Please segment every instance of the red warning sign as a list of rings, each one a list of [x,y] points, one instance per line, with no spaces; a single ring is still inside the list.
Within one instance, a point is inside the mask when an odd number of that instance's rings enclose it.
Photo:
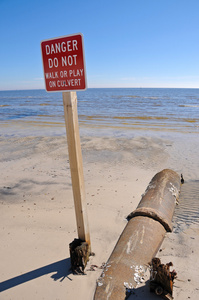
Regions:
[[[46,91],[48,92],[63,91],[67,91],[84,90],[87,88],[86,83],[86,75],[84,53],[83,40],[83,36],[80,32],[79,34],[70,35],[47,40],[41,41],[41,48],[44,74]]]

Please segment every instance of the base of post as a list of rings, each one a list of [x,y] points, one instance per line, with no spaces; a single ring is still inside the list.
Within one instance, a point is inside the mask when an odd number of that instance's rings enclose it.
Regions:
[[[76,274],[80,275],[84,274],[84,270],[91,254],[90,246],[87,242],[83,241],[80,239],[74,239],[74,241],[69,244],[70,255],[71,263],[71,268],[74,274]]]

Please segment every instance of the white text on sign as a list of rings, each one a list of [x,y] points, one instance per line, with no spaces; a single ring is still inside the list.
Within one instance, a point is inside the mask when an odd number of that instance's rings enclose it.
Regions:
[[[46,45],[45,50],[46,48],[46,55],[64,52],[68,51],[68,52],[76,50],[78,50],[77,45],[77,40],[68,40],[70,41],[59,43],[55,43],[50,45]]]

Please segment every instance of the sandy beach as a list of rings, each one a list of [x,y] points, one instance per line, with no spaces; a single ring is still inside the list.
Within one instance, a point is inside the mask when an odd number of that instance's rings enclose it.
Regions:
[[[124,138],[88,135],[81,136],[88,216],[90,229],[92,250],[95,254],[90,259],[85,271],[86,275],[82,276],[73,275],[70,270],[69,244],[77,235],[66,136],[51,136],[1,137],[0,142],[1,151],[0,158],[1,174],[0,197],[0,214],[1,224],[0,231],[1,241],[0,245],[1,267],[0,271],[1,289],[0,300],[29,300],[42,299],[49,300],[80,299],[91,300],[95,291],[96,281],[102,271],[101,267],[108,259],[119,237],[127,222],[125,217],[136,208],[151,178],[158,172],[165,168],[170,168],[184,176],[185,182],[194,182],[199,180],[199,162],[198,153],[199,147],[198,134],[189,134],[171,133],[166,135],[140,132],[130,138]],[[181,223],[178,231],[174,216],[174,231],[167,234],[158,254],[164,263],[172,261],[178,274],[174,287],[174,300],[197,299],[199,276],[198,267],[199,247],[199,231],[197,219],[188,225]],[[158,299],[155,295],[149,293],[147,282],[138,287],[128,299]],[[90,270],[91,265],[96,265],[94,272]]]
[[[0,300],[161,300],[164,293],[171,293],[167,300],[199,300],[199,38],[199,0],[187,1],[133,0],[123,1],[82,1],[50,0],[28,1],[0,0],[1,43],[0,48]],[[73,241],[80,242],[80,248],[70,246]],[[161,264],[153,265],[154,257],[161,259]],[[71,261],[71,257],[79,263],[79,270]],[[164,286],[159,279],[163,273]],[[164,279],[168,274],[169,280]]]

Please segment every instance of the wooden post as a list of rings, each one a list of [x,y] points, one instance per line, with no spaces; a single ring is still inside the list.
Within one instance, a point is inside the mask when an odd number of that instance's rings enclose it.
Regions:
[[[77,105],[77,97],[76,92],[63,92],[63,101],[65,120],[67,136],[69,157],[71,174],[73,192],[75,209],[78,235],[78,238],[88,243],[90,249],[90,238],[88,222],[86,205],[85,192],[84,178],[83,173],[83,166],[81,148],[80,141],[78,120]]]

